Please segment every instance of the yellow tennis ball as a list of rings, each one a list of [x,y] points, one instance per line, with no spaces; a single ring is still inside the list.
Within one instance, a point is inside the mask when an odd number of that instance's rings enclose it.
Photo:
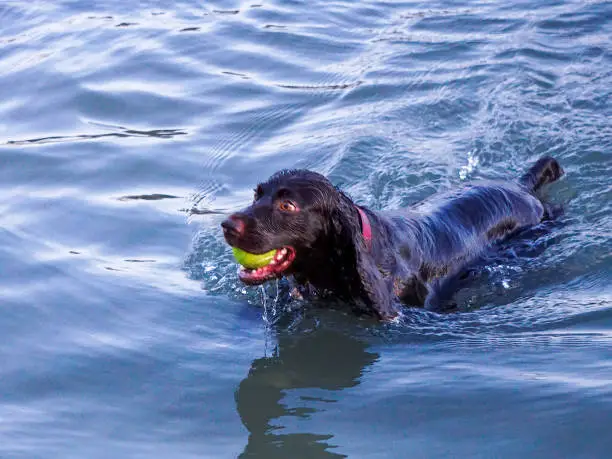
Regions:
[[[255,269],[263,267],[269,264],[273,259],[276,253],[276,248],[270,251],[262,254],[253,254],[240,249],[235,247],[232,247],[234,257],[238,263],[246,268],[251,269]]]

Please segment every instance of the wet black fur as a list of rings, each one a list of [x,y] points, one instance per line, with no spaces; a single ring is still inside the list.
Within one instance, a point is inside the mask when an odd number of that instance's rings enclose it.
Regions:
[[[541,158],[518,182],[487,183],[470,186],[457,193],[431,201],[423,207],[391,212],[378,212],[362,207],[371,222],[373,236],[371,249],[367,248],[363,238],[360,218],[356,206],[349,197],[332,185],[323,175],[307,170],[280,171],[258,186],[253,204],[233,216],[243,220],[246,225],[244,236],[226,235],[227,242],[250,252],[259,253],[290,245],[296,250],[296,259],[286,274],[291,275],[302,291],[330,294],[348,302],[360,311],[389,320],[397,315],[396,300],[438,312],[445,309],[470,265],[493,244],[520,230],[537,224],[549,215],[547,207],[534,193],[545,184],[557,180],[564,172],[554,158]],[[299,206],[300,212],[290,213],[281,211],[276,204],[279,199],[290,199]]]

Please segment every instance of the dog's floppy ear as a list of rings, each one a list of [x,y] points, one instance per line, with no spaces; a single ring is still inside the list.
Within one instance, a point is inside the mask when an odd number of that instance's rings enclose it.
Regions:
[[[336,267],[341,273],[347,283],[346,287],[351,291],[351,296],[362,299],[369,313],[374,313],[382,319],[390,320],[397,315],[392,302],[391,290],[384,279],[367,247],[362,234],[359,214],[356,207],[348,197],[340,192],[339,200],[332,212],[332,221],[334,237],[334,248],[336,255],[341,261]]]

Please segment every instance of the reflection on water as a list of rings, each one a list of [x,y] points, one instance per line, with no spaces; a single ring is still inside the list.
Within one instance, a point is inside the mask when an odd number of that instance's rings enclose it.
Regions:
[[[318,330],[303,336],[281,331],[278,336],[278,343],[273,356],[255,359],[251,365],[248,375],[240,384],[236,393],[236,407],[242,421],[249,432],[248,443],[240,457],[290,458],[294,451],[300,451],[300,458],[336,458],[345,456],[334,452],[333,433],[320,434],[301,432],[287,433],[285,427],[286,417],[305,418],[316,417],[319,412],[334,409],[334,403],[338,401],[338,392],[358,385],[364,370],[378,359],[378,354],[369,351],[366,343],[347,335],[329,330]],[[320,395],[315,397],[299,396],[299,389],[319,389]],[[293,404],[287,401],[287,394],[296,392]]]

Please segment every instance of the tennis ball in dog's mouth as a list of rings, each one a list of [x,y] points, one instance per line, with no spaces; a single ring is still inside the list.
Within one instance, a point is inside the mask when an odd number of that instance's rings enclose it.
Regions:
[[[276,252],[276,248],[270,251],[262,254],[253,254],[240,249],[235,247],[232,248],[234,257],[238,263],[246,268],[251,269],[255,269],[263,267],[268,265],[273,259]]]

